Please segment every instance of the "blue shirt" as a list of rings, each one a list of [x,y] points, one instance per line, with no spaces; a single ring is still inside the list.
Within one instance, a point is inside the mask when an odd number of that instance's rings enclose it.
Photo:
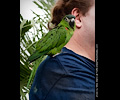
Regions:
[[[64,47],[63,46],[62,52],[59,54],[53,57],[48,56],[40,65],[37,70],[33,83],[30,90],[29,96],[29,100],[95,100],[95,62],[83,56],[79,55],[72,51]]]

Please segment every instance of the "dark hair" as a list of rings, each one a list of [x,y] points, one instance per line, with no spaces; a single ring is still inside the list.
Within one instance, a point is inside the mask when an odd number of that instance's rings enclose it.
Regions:
[[[56,26],[57,26],[64,16],[68,14],[71,14],[72,9],[75,8],[79,8],[80,9],[80,13],[83,15],[85,15],[88,11],[91,6],[92,6],[93,2],[93,0],[58,0],[52,10],[51,14],[52,20],[51,18],[51,23],[55,25]],[[50,21],[48,24],[48,28],[51,29],[49,25]]]

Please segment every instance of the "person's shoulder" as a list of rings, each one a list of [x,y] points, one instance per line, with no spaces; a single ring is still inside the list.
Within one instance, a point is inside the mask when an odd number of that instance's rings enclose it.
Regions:
[[[49,56],[47,56],[47,58],[41,63],[40,64],[38,67],[37,72],[37,74],[42,76],[54,73],[59,74],[57,73],[62,74],[66,73],[62,65],[61,64],[61,63],[57,57],[58,56],[53,57]]]
[[[73,66],[70,64],[76,63],[80,63],[81,60],[80,59],[78,56],[79,55],[77,55],[71,51],[67,49],[66,50],[55,56],[55,57],[60,63],[63,67],[66,67],[66,65],[70,65]]]
[[[68,48],[63,48],[61,53],[56,56],[56,57],[59,61],[66,71],[68,73],[69,73],[74,70],[79,69],[86,70],[91,69],[94,73],[95,67],[95,63],[89,59],[85,57],[78,54],[77,54],[71,50],[67,49]]]
[[[57,56],[47,56],[47,58],[40,64],[41,68],[43,67],[47,67],[48,69],[50,68],[54,69],[53,68],[57,67],[59,70],[60,65],[61,67],[60,61]]]
[[[75,63],[82,63],[87,64],[85,63],[90,63],[94,65],[95,63],[95,62],[83,56],[78,54],[71,50],[65,47],[64,47],[61,52],[57,57],[58,58],[60,62],[64,62],[68,63],[71,62],[71,64],[74,60]]]
[[[60,65],[58,60],[57,57],[53,57],[47,56],[47,58],[41,63],[40,64],[37,69],[35,76],[30,92],[30,97],[33,98],[34,98],[34,94],[36,94],[36,96],[37,96],[41,99],[43,100],[47,95],[48,93],[57,81],[58,80],[63,76],[66,74],[66,73],[62,66]]]

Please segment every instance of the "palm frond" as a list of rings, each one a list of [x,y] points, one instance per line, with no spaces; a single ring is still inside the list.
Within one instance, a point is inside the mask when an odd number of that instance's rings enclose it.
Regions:
[[[37,69],[40,64],[47,56],[43,56],[38,59],[35,61],[31,63],[27,62],[28,58],[35,50],[35,45],[37,41],[41,38],[48,32],[47,25],[47,24],[50,19],[50,9],[54,3],[54,0],[40,0],[36,1],[33,1],[34,4],[40,9],[44,12],[44,15],[37,14],[37,13],[31,10],[35,16],[32,20],[28,20],[23,18],[21,14],[20,15],[20,99],[23,100],[27,100],[26,95],[28,93],[29,93],[32,83],[34,79],[35,74]]]

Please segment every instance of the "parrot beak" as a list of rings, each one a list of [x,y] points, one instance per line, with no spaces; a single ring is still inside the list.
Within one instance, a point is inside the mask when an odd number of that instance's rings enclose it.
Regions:
[[[70,27],[73,28],[74,28],[75,20],[76,19],[72,18],[69,23]]]

